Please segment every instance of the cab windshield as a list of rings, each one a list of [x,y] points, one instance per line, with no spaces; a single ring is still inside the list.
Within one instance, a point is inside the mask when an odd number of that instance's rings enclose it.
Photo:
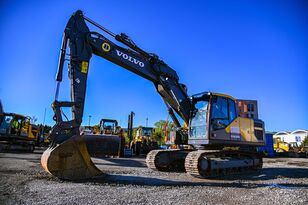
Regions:
[[[111,130],[115,130],[116,126],[115,122],[107,121],[106,120],[103,124],[103,128],[102,126],[103,129]]]
[[[199,98],[198,98],[193,101],[193,104],[194,108],[191,114],[190,129],[190,133],[189,131],[190,138],[206,138],[206,134],[207,115],[208,109],[209,97],[207,96],[203,96]]]
[[[152,128],[143,128],[142,131],[142,135],[145,136],[151,136],[152,134]]]
[[[7,116],[0,116],[0,128],[2,129],[6,129],[10,127],[10,124],[13,118],[14,117],[9,115]]]

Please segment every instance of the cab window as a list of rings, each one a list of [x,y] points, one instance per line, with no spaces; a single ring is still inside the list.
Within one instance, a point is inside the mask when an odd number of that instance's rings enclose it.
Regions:
[[[213,96],[212,100],[211,113],[211,119],[212,129],[215,130],[223,129],[229,125],[237,116],[236,107],[234,100],[219,96]]]
[[[231,119],[229,119],[231,123],[236,117],[237,117],[235,103],[233,100],[229,99],[228,101],[229,105],[229,118]]]
[[[211,120],[212,128],[215,130],[222,129],[228,126],[229,122],[228,105],[228,99],[223,97],[215,96],[214,95],[212,99],[211,116]]]

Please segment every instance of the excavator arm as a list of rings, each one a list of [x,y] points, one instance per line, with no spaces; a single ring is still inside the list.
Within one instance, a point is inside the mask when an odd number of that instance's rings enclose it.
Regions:
[[[52,143],[50,148],[44,152],[41,162],[45,170],[60,178],[67,179],[83,179],[97,175],[101,172],[94,165],[91,160],[79,130],[82,121],[85,99],[88,70],[90,61],[93,54],[101,57],[126,69],[152,82],[163,99],[174,122],[177,127],[181,126],[175,114],[176,113],[188,124],[190,114],[191,102],[184,84],[179,83],[179,78],[176,72],[171,68],[156,55],[146,52],[140,48],[126,35],[122,33],[118,35],[114,34],[85,16],[79,9],[71,17],[68,22],[64,31],[57,72],[56,77],[57,82],[55,100],[52,105],[55,114],[54,117],[56,124],[52,129],[49,137]],[[60,86],[62,79],[64,66],[67,54],[67,49],[69,49],[69,63],[68,67],[71,86],[71,101],[59,101],[58,98]],[[103,30],[105,34],[112,37],[113,41],[98,32],[91,32],[87,26],[86,21]],[[72,118],[70,121],[62,111],[62,107],[70,107],[72,112]],[[119,46],[114,42],[119,42],[128,47],[126,48]],[[63,117],[67,118],[64,121]]]
[[[131,40],[124,34],[116,35],[105,29],[83,15],[80,10],[73,14],[68,22],[64,32],[58,70],[56,78],[57,82],[57,88],[55,100],[52,107],[55,113],[55,119],[57,123],[53,129],[51,137],[55,143],[61,143],[71,136],[79,133],[79,127],[82,121],[85,98],[87,78],[90,60],[93,54],[97,55],[118,65],[152,82],[155,86],[158,92],[162,97],[177,126],[181,126],[174,116],[173,110],[188,124],[191,104],[186,90],[186,86],[179,83],[179,78],[176,72],[155,55],[146,52],[141,49]],[[69,58],[69,75],[71,82],[71,102],[62,102],[58,101],[58,95],[63,71],[64,63],[66,55],[67,43],[70,51]],[[124,48],[117,45],[100,33],[90,31],[85,20],[102,29],[117,41],[124,44],[129,48]],[[72,107],[72,120],[64,122],[61,110],[62,107]]]

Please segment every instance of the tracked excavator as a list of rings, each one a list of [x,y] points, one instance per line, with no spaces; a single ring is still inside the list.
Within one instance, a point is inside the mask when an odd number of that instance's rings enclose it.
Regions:
[[[195,95],[189,96],[185,85],[179,82],[178,74],[155,54],[146,52],[135,44],[125,33],[115,34],[83,15],[82,11],[78,10],[70,18],[64,31],[56,79],[57,82],[55,100],[52,105],[55,114],[53,119],[57,122],[50,133],[51,145],[42,155],[41,163],[45,170],[57,177],[62,179],[77,180],[94,177],[102,174],[100,170],[95,167],[87,151],[84,139],[79,130],[82,121],[85,99],[87,78],[90,60],[93,54],[99,56],[132,72],[152,82],[165,103],[177,129],[176,142],[180,145],[190,144],[194,149],[188,150],[177,149],[171,150],[153,150],[147,155],[146,162],[149,168],[161,171],[184,170],[190,175],[203,178],[214,177],[246,170],[255,170],[262,167],[262,157],[255,152],[255,147],[264,145],[264,124],[262,120],[239,117],[235,99],[228,95],[210,92],[203,92]],[[58,96],[66,55],[69,57],[68,71],[71,84],[71,102],[59,101]],[[70,107],[72,112],[72,119],[63,119],[62,107]],[[102,30],[104,34],[89,30],[88,23]],[[181,119],[188,125],[188,129],[181,129]],[[124,45],[119,47],[116,42]]]

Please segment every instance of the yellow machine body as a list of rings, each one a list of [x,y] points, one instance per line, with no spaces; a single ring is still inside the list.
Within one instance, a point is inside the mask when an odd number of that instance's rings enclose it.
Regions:
[[[281,138],[275,138],[274,141],[273,147],[274,145],[274,150],[277,152],[288,152],[289,150],[289,144],[285,142],[282,141]]]

